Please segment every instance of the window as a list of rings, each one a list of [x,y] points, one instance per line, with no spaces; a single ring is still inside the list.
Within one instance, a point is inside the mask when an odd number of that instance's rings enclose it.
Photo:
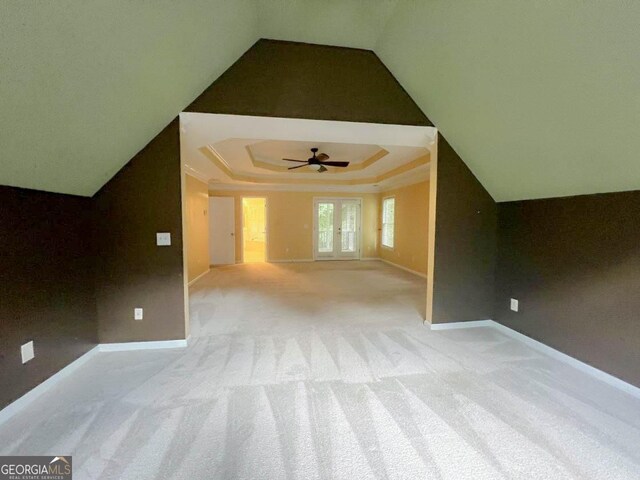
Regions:
[[[382,243],[383,247],[394,248],[394,230],[395,208],[395,198],[390,197],[383,200],[382,217]]]

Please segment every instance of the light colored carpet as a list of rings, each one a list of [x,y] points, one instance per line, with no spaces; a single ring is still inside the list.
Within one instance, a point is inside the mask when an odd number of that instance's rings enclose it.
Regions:
[[[640,401],[575,370],[489,328],[433,332],[421,325],[425,291],[424,280],[378,262],[327,263],[278,265],[258,264],[218,268],[195,285],[191,294],[192,340],[187,350],[103,353],[0,428],[0,454],[73,454],[75,478],[132,479],[473,479],[640,479]]]

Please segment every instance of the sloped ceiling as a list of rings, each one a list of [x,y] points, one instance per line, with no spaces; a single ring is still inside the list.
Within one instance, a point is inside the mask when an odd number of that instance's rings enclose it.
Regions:
[[[257,0],[259,19],[259,37],[265,38],[296,41],[310,43],[368,49],[373,50],[383,29],[399,2],[397,0]]]
[[[82,195],[92,195],[187,105],[256,41],[257,15],[254,3],[246,0],[217,0],[143,1],[113,0],[102,2],[82,0],[58,0],[54,1],[0,1],[0,184]]]
[[[403,1],[397,8],[378,41],[375,51],[443,134],[493,197],[499,201],[640,189],[640,2],[615,0],[519,1],[494,0],[472,1],[433,0],[429,1]]]
[[[415,0],[233,0],[195,0],[150,2],[61,0],[54,2],[3,2],[0,6],[0,183],[90,196],[238,57],[260,37],[374,49],[437,127],[441,130],[486,188],[497,201],[640,189],[640,28],[640,2],[612,0],[552,1],[539,2]]]

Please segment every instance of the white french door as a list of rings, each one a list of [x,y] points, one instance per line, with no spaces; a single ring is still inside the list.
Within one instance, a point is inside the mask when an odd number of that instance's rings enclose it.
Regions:
[[[319,260],[351,260],[360,258],[361,214],[361,199],[322,198],[314,200],[314,259]]]

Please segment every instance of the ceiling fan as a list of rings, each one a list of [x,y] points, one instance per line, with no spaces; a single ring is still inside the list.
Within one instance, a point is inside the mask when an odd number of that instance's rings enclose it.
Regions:
[[[320,173],[327,171],[326,166],[340,167],[343,168],[348,166],[350,162],[342,161],[327,161],[330,157],[325,153],[321,153],[316,155],[319,149],[315,147],[310,149],[313,154],[314,155],[305,161],[285,158],[282,159],[286,161],[302,163],[304,165],[300,165],[288,168],[288,170],[309,166]]]

